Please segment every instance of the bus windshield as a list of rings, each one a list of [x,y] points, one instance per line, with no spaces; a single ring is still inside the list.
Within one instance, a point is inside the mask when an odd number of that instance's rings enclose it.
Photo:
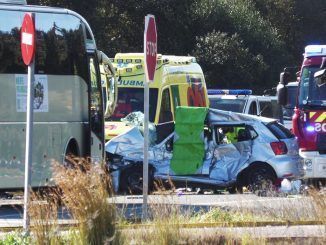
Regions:
[[[119,121],[126,116],[132,112],[141,111],[139,112],[144,112],[144,88],[122,88],[120,87],[118,91],[118,99],[116,108],[113,114],[109,120],[112,121]],[[158,96],[158,89],[150,88],[149,95],[149,121],[154,123],[156,113],[156,109]]]
[[[215,98],[210,98],[210,107],[213,108],[228,111],[237,112],[242,113],[243,112],[246,101],[246,99],[239,98],[235,99],[231,99]]]
[[[315,72],[321,69],[318,67],[304,67],[302,71],[301,82],[300,80],[299,97],[299,106],[311,105],[320,106],[324,106],[326,103],[326,84],[317,84],[316,81],[317,81],[314,77]]]

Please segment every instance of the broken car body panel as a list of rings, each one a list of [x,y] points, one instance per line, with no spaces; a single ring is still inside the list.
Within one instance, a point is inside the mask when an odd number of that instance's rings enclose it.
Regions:
[[[298,147],[295,137],[284,140],[289,153],[281,155],[276,155],[271,148],[271,142],[280,141],[268,128],[266,125],[277,122],[275,120],[266,118],[212,109],[200,108],[200,110],[207,110],[207,115],[204,126],[200,135],[192,136],[200,138],[204,148],[204,155],[202,160],[202,164],[198,164],[196,168],[192,165],[193,170],[188,175],[187,171],[182,171],[177,174],[171,164],[173,157],[173,152],[170,146],[172,142],[177,143],[183,135],[178,135],[176,131],[172,133],[160,143],[156,144],[151,144],[149,148],[149,163],[153,168],[154,178],[157,179],[197,183],[225,187],[234,185],[240,172],[253,163],[266,163],[272,167],[278,179],[286,176],[292,178],[296,178],[300,177],[302,173],[300,168],[301,160],[298,153]],[[111,165],[115,165],[114,170],[121,172],[130,165],[142,164],[143,158],[143,145],[144,139],[139,127],[133,127],[129,131],[110,140],[106,145],[106,151],[112,155],[121,157],[119,161],[108,163]],[[237,141],[232,143],[227,142],[225,134],[220,133],[221,129],[229,128],[231,127],[237,131]],[[182,116],[180,121],[176,120],[176,129],[178,124],[183,124],[182,118],[196,108],[182,107],[178,107],[177,112]],[[114,177],[112,182],[115,182],[114,186],[119,186],[119,177]],[[188,162],[184,162],[184,167],[187,168]],[[189,149],[188,145],[184,145],[185,149]],[[188,130],[191,130],[192,126],[190,124]],[[116,172],[113,176],[120,176]]]

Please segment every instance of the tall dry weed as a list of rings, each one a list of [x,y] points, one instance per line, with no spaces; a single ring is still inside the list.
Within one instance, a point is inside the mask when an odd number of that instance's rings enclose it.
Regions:
[[[54,174],[53,178],[57,186],[62,192],[62,204],[68,209],[72,216],[77,222],[77,232],[74,237],[74,244],[102,244],[107,243],[113,240],[115,233],[115,206],[107,201],[111,193],[111,184],[109,176],[104,166],[91,164],[87,159],[79,158],[69,158],[69,167],[57,164],[53,165]]]
[[[58,219],[58,197],[55,188],[47,191],[46,195],[44,195],[40,192],[33,192],[31,196],[31,202],[29,208],[29,214],[31,218],[31,231],[33,235],[35,243],[39,245],[64,244],[59,233]]]
[[[326,224],[326,189],[322,190],[319,191],[313,188],[309,190],[308,189],[308,193],[311,198],[312,198],[312,202],[315,208],[316,213],[320,220],[321,222],[322,220],[323,224]]]

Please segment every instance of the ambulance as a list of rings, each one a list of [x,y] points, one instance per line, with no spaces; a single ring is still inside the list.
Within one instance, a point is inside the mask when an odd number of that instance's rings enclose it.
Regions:
[[[154,80],[149,86],[149,121],[155,124],[157,129],[164,133],[166,127],[172,124],[175,119],[175,111],[177,106],[209,107],[209,101],[207,95],[207,90],[203,72],[200,66],[194,57],[188,56],[178,56],[157,54],[157,63]],[[118,78],[117,84],[118,90],[118,94],[117,105],[113,114],[110,118],[105,121],[105,137],[106,141],[125,132],[131,128],[123,119],[132,112],[143,112],[144,108],[144,82],[145,77],[144,72],[144,57],[143,53],[118,53],[111,61],[116,71]]]

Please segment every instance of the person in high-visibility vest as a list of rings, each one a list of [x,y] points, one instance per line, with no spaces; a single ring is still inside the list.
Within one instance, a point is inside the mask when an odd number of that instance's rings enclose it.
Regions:
[[[227,143],[237,143],[238,141],[238,134],[239,130],[244,129],[244,127],[229,127],[224,130],[224,133],[227,138]]]
[[[225,129],[224,132],[224,133],[227,138],[227,143],[236,143],[237,141],[237,132],[234,127],[229,127]]]

